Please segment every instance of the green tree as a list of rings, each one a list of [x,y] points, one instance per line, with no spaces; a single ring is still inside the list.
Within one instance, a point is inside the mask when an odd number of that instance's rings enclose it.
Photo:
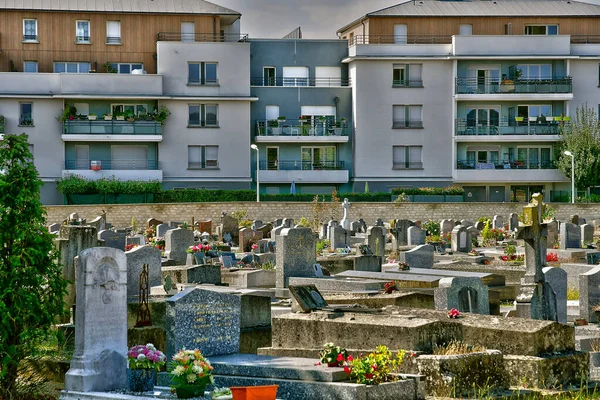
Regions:
[[[40,199],[40,189],[42,183],[32,162],[32,156],[28,147],[27,135],[6,135],[0,142],[0,213],[0,398],[6,400],[35,398],[32,393],[27,393],[26,380],[17,380],[19,372],[19,363],[25,358],[35,354],[35,343],[46,336],[57,316],[65,312],[63,296],[66,292],[67,281],[62,277],[62,269],[58,262],[57,252],[53,244],[53,238],[46,228],[45,214]]]
[[[597,185],[600,175],[600,127],[595,109],[585,106],[581,108],[577,108],[575,119],[564,127],[561,134],[561,139],[557,146],[557,152],[556,156],[558,168],[568,177],[571,178],[571,157],[564,155],[564,151],[569,151],[574,155],[575,163],[575,183],[576,187],[582,189]]]

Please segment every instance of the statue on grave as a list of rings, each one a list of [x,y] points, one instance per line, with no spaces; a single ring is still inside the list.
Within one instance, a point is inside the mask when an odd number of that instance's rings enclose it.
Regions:
[[[350,221],[348,217],[348,212],[351,204],[350,203],[347,198],[345,198],[343,204],[342,202],[343,214],[343,219],[342,219],[340,224],[343,228],[347,230],[351,230],[351,225]]]
[[[556,297],[549,284],[545,281],[543,269],[546,265],[547,236],[548,232],[547,224],[543,223],[543,215],[546,207],[543,201],[543,196],[539,193],[532,195],[532,202],[523,208],[523,225],[518,227],[516,234],[516,239],[522,239],[525,243],[525,261],[526,273],[522,279],[520,292],[517,297],[517,313],[518,317],[542,320],[557,320],[556,305]]]

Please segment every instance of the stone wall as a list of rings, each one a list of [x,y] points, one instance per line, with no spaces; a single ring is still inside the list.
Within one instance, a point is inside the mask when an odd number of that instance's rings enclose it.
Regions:
[[[48,224],[61,222],[75,211],[82,218],[92,219],[106,211],[108,221],[115,226],[129,226],[134,216],[138,227],[151,217],[166,221],[185,221],[210,219],[217,222],[223,211],[230,213],[237,210],[246,210],[250,219],[259,219],[265,221],[270,221],[276,218],[293,218],[298,221],[302,216],[310,220],[313,216],[313,204],[294,202],[242,202],[238,203],[185,203],[163,204],[51,206],[46,207]],[[392,219],[437,220],[448,218],[476,221],[481,216],[493,217],[494,213],[507,217],[512,212],[521,213],[524,203],[404,203],[400,204],[388,203],[353,203],[349,212],[350,220],[362,218],[369,224],[374,224],[377,218],[381,218],[385,221]],[[577,214],[590,222],[594,220],[600,221],[600,204],[574,204],[556,203],[551,205],[556,211],[556,217],[560,220],[566,220],[571,214]],[[343,214],[341,206],[337,206],[338,210],[335,214],[341,220]]]

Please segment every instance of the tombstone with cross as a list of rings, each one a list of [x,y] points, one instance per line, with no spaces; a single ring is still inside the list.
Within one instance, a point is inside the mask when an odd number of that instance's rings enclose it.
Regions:
[[[550,286],[545,280],[543,269],[546,265],[547,234],[548,230],[547,224],[543,223],[542,216],[546,207],[541,194],[537,193],[532,196],[532,202],[523,208],[523,225],[518,227],[516,238],[524,240],[525,246],[525,262],[526,272],[521,281],[521,289],[517,299],[517,313],[518,317],[544,320],[556,320],[556,297]]]

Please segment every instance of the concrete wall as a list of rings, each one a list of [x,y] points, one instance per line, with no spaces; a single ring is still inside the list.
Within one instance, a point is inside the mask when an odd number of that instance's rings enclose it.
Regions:
[[[140,225],[152,217],[165,221],[191,221],[192,216],[197,220],[213,219],[214,225],[219,223],[222,211],[230,213],[237,210],[247,210],[249,219],[259,219],[270,222],[276,218],[293,218],[298,221],[301,217],[309,218],[313,216],[313,203],[281,202],[266,202],[258,203],[248,202],[246,203],[193,203],[138,205],[47,206],[47,223],[60,223],[71,213],[76,212],[82,217],[90,220],[101,214],[102,210],[106,210],[109,222],[116,226],[129,226],[133,216]],[[475,220],[483,216],[491,217],[495,214],[501,215],[507,218],[511,212],[521,213],[524,203],[407,203],[396,205],[392,203],[352,203],[348,216],[351,220],[362,218],[369,224],[374,224],[378,217],[386,221],[395,218],[405,218],[413,220],[440,220],[446,218]],[[551,205],[556,211],[557,219],[566,220],[573,214],[586,218],[588,222],[595,220],[600,223],[600,204],[577,204],[557,203]],[[342,216],[342,208],[338,205],[340,219]]]
[[[576,60],[570,60],[570,74],[573,78],[573,92],[574,96],[573,100],[569,102],[569,113],[574,118],[576,114],[576,108],[586,105],[598,112],[598,106],[600,103],[600,84],[598,74],[599,63],[597,59],[592,60],[578,59]]]

